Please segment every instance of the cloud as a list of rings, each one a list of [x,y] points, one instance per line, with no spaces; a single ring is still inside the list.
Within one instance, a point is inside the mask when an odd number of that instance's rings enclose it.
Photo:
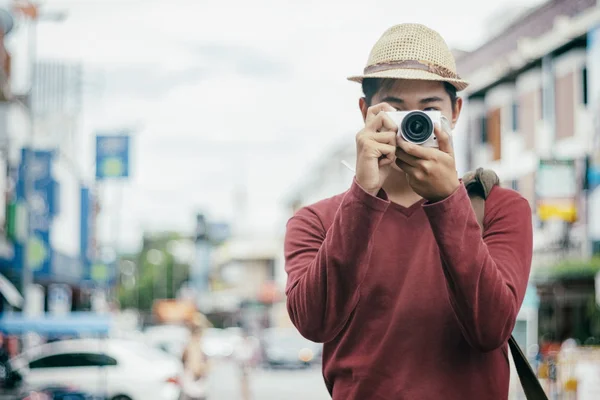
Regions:
[[[473,0],[437,1],[410,4],[389,0],[375,2],[298,0],[285,2],[262,0],[247,2],[237,0],[175,1],[127,1],[111,3],[87,1],[68,3],[69,18],[62,24],[42,24],[38,30],[40,55],[82,60],[93,72],[85,89],[88,93],[83,128],[91,144],[95,129],[134,125],[141,127],[134,139],[134,176],[124,192],[122,235],[124,244],[137,245],[141,228],[178,227],[191,230],[194,212],[200,207],[219,218],[232,217],[237,207],[233,200],[233,189],[242,183],[248,186],[251,223],[258,229],[280,227],[286,216],[279,204],[285,191],[298,185],[301,177],[312,172],[313,163],[328,157],[332,144],[351,143],[362,122],[357,108],[360,86],[346,81],[346,76],[361,72],[373,44],[388,26],[402,22],[422,22],[438,30],[451,45],[467,49],[476,46],[485,29],[480,22],[488,12],[488,5]],[[53,7],[65,7],[65,0],[48,0]],[[104,235],[110,237],[110,229],[106,228]]]
[[[213,75],[218,75],[224,71],[232,71],[240,76],[255,79],[279,80],[286,77],[290,77],[290,65],[286,64],[284,60],[279,59],[269,54],[254,46],[240,45],[235,45],[221,42],[207,43],[199,43],[190,43],[189,47],[192,52],[202,59],[207,71],[211,71]]]

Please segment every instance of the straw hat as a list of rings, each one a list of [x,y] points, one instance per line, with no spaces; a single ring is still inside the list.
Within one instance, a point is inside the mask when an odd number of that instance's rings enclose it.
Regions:
[[[391,27],[384,32],[371,51],[367,65],[362,75],[349,77],[349,80],[361,83],[364,78],[383,78],[442,81],[450,83],[459,91],[463,90],[468,86],[468,82],[460,78],[456,71],[456,64],[453,54],[439,33],[421,24],[402,24]]]

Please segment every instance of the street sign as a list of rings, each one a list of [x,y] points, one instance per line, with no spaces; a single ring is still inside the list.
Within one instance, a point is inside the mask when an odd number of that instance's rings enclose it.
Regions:
[[[130,155],[130,136],[125,134],[119,134],[117,135],[98,135],[96,138],[96,176],[97,180],[114,179],[119,179],[128,178],[130,173],[129,167]]]
[[[540,220],[545,221],[551,219],[558,219],[572,223],[577,220],[577,173],[574,160],[541,159],[537,170],[536,183],[537,211]]]

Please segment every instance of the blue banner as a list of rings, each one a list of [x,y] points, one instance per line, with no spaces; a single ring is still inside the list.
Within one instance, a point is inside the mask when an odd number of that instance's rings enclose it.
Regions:
[[[90,238],[91,236],[89,230],[91,226],[90,222],[91,212],[91,201],[89,188],[82,186],[80,189],[80,256],[84,265],[88,265],[90,258],[89,254],[90,252]]]
[[[112,262],[106,263],[99,260],[91,264],[89,271],[89,280],[94,283],[97,287],[105,287],[109,286],[114,285],[118,276],[117,271],[117,262]]]
[[[25,197],[26,181],[30,179],[32,191],[29,195],[31,200],[29,210],[29,227],[27,236],[29,265],[36,277],[49,277],[52,272],[52,259],[53,253],[50,241],[50,237],[52,221],[52,212],[56,210],[58,196],[56,183],[52,177],[53,151],[47,151],[22,149],[21,160],[18,171],[17,192],[17,202],[24,206],[27,204]],[[25,247],[23,242],[18,242],[15,247],[15,259],[21,268],[25,263]]]
[[[57,251],[53,251],[52,258],[52,279],[59,282],[77,284],[80,282],[83,277],[84,270],[82,266],[82,260],[78,257],[65,254]]]
[[[127,135],[98,135],[96,138],[96,176],[97,180],[112,179],[120,179],[129,177],[129,165],[130,137]]]
[[[82,186],[80,190],[80,245],[80,258],[83,265],[84,272],[83,275],[85,279],[91,279],[91,268],[95,255],[95,199],[92,193],[88,187]]]
[[[96,254],[96,198],[89,188],[82,186],[80,192],[81,199],[80,224],[80,258],[84,270],[83,275],[83,279],[99,287],[111,285],[115,282],[116,276],[116,264],[107,264],[98,260]]]
[[[48,207],[49,215],[53,218],[59,215],[60,211],[60,184],[57,180],[52,179],[48,188]]]

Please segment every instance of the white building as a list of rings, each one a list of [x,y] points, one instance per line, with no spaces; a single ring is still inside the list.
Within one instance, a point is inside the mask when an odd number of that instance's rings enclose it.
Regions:
[[[52,249],[53,255],[44,277],[45,282],[68,283],[75,289],[88,274],[82,261],[81,244],[81,186],[90,187],[94,177],[82,175],[82,165],[91,165],[93,161],[84,149],[80,129],[82,65],[50,60],[38,60],[35,53],[36,32],[29,17],[15,14],[15,27],[5,41],[11,56],[11,100],[0,106],[0,166],[1,170],[0,189],[3,193],[0,202],[1,224],[5,224],[7,216],[5,212],[7,201],[15,202],[17,172],[22,161],[22,148],[32,148],[37,152],[53,152],[51,166],[52,190],[51,199],[34,196],[35,203],[39,212],[38,223],[49,227],[49,239],[47,245]],[[4,263],[3,272],[14,281],[20,279],[20,261],[14,259],[14,246],[8,242],[0,248],[1,257],[9,262]],[[26,220],[16,213],[17,231],[23,234]],[[42,175],[48,172],[39,170]]]

